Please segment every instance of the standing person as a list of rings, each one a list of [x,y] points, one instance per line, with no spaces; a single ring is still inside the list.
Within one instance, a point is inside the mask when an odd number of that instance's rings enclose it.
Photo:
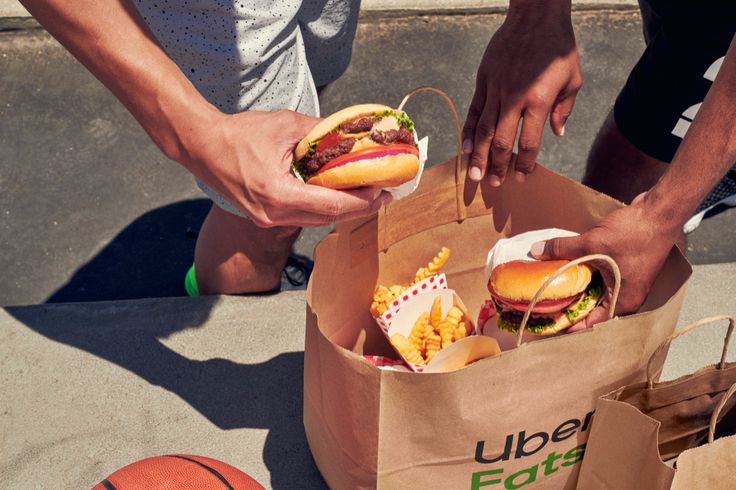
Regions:
[[[348,66],[360,3],[347,0],[310,0],[290,2],[259,0],[220,1],[148,0],[122,0],[111,2],[100,0],[20,0],[28,11],[123,103],[165,155],[189,170],[214,202],[198,236],[194,265],[186,277],[189,294],[239,293],[268,291],[279,287],[283,267],[301,226],[315,226],[372,214],[390,198],[387,194],[371,187],[347,192],[305,185],[290,175],[291,153],[296,144],[318,122],[317,88],[336,80]]]
[[[694,229],[708,210],[720,203],[736,205],[736,172],[732,168],[736,160],[736,40],[736,2],[729,0],[698,2],[691,0],[640,0],[647,46],[597,136],[591,150],[583,183],[632,205],[608,215],[595,228],[578,237],[558,239],[536,244],[531,251],[538,259],[570,259],[593,253],[605,253],[617,260],[622,272],[622,287],[616,314],[634,313],[640,307],[673,245],[681,242],[683,228]],[[476,89],[463,132],[465,153],[472,154],[468,177],[477,182],[486,176],[491,186],[501,186],[510,171],[521,182],[534,168],[547,118],[554,133],[561,137],[583,79],[570,16],[571,0],[511,0],[506,20],[489,42],[478,71]],[[605,318],[605,307],[586,318],[587,327]],[[515,161],[511,156],[517,133],[519,153]]]

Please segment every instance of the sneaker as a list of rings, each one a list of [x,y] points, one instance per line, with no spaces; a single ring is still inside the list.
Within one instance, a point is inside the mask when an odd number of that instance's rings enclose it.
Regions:
[[[292,252],[289,256],[285,267],[282,274],[281,287],[281,291],[294,290],[301,290],[306,289],[307,284],[314,266],[314,262],[309,258]]]
[[[736,167],[733,167],[726,175],[713,189],[697,209],[694,215],[684,224],[683,229],[685,234],[691,233],[698,227],[706,215],[710,211],[719,206],[727,206],[732,207],[736,206]]]

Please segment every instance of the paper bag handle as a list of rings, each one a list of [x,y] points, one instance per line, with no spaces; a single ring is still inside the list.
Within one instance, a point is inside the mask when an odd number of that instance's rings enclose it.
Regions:
[[[533,309],[540,297],[547,287],[565,271],[577,265],[593,261],[603,261],[609,266],[614,276],[614,286],[611,295],[609,313],[609,320],[613,318],[618,298],[621,283],[621,279],[619,267],[611,257],[601,254],[594,254],[581,257],[571,261],[558,269],[548,277],[546,281],[542,284],[530,302],[518,330],[516,347],[520,346],[522,342],[524,332]]]
[[[736,392],[736,382],[730,388],[724,395],[716,407],[711,417],[709,426],[708,439],[708,443],[712,443],[714,439],[715,430],[720,413],[727,402]]]
[[[725,315],[718,315],[699,320],[684,327],[671,334],[652,354],[649,359],[647,365],[647,385],[648,389],[652,389],[654,385],[654,377],[661,374],[661,366],[656,373],[652,373],[652,364],[658,353],[669,346],[673,340],[686,333],[692,330],[708,324],[722,320],[728,320],[729,324],[724,341],[721,358],[717,369],[723,369],[726,361],[728,346],[736,321],[733,316]]]
[[[420,86],[407,93],[397,108],[398,111],[402,111],[405,105],[416,93],[429,92],[437,94],[441,96],[447,104],[452,114],[456,130],[457,149],[455,161],[455,174],[456,198],[457,220],[462,222],[467,216],[467,212],[463,197],[462,149],[462,124],[456,106],[448,94],[442,90],[432,86]]]

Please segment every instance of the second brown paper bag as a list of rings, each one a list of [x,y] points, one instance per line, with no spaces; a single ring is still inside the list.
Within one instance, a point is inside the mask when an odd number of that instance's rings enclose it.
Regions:
[[[731,398],[736,381],[736,363],[726,363],[726,355],[735,320],[731,317],[713,317],[696,323],[680,330],[664,343],[655,355],[665,352],[672,340],[694,328],[699,328],[714,321],[728,319],[729,324],[720,362],[674,380],[658,383],[653,382],[660,370],[652,369],[647,381],[620,388],[599,399],[586,458],[583,463],[578,487],[582,489],[608,489],[685,490],[702,488],[712,490],[736,489],[736,412],[733,408],[736,399]],[[717,427],[730,436],[724,436],[707,443],[708,431]],[[676,469],[664,462],[677,457]]]

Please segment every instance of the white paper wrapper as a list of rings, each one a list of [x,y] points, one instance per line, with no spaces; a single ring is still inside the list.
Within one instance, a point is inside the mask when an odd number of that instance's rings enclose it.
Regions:
[[[431,360],[423,370],[424,373],[439,373],[456,371],[478,360],[497,355],[502,351],[496,339],[488,336],[478,335],[474,333],[453,343],[453,344],[442,350]]]
[[[411,194],[418,187],[424,168],[427,159],[428,147],[428,137],[425,137],[418,141],[419,159],[419,169],[415,178],[412,180],[397,187],[384,189],[391,194],[394,200],[399,200]],[[415,138],[417,137],[415,132]]]
[[[537,260],[531,256],[530,251],[532,245],[537,242],[560,237],[570,237],[579,235],[578,233],[566,230],[554,228],[529,231],[509,238],[500,239],[488,253],[486,263],[484,278],[484,285],[487,285],[492,270],[498,265],[515,260]]]

